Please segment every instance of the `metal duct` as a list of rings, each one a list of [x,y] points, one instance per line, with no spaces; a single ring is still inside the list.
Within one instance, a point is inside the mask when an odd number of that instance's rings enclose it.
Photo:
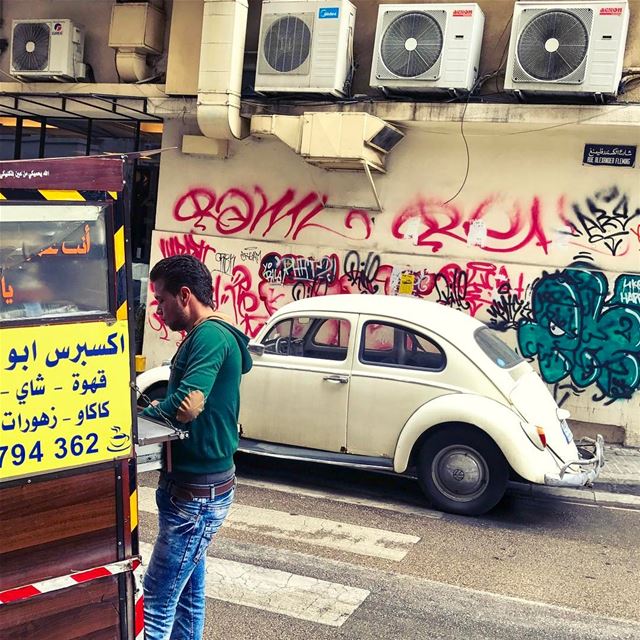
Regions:
[[[204,0],[204,8],[197,104],[197,121],[200,129],[204,136],[216,139],[241,139],[249,134],[248,121],[240,117],[242,75],[244,58],[244,50],[248,10],[248,0]]]

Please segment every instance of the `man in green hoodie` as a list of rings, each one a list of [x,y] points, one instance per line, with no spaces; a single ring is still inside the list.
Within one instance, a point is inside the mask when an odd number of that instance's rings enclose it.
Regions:
[[[235,469],[233,457],[238,445],[239,386],[242,374],[250,370],[252,362],[247,348],[248,338],[212,310],[212,276],[203,264],[192,256],[181,255],[162,259],[150,272],[157,307],[156,311],[172,331],[186,330],[187,334],[173,358],[166,399],[143,410],[147,416],[168,419],[188,432],[188,438],[172,443],[170,471],[162,471],[156,496],[159,514],[159,532],[144,580],[144,612],[146,640],[164,640],[170,638],[201,640],[204,629],[206,552],[213,536],[222,524],[232,504],[235,490]]]

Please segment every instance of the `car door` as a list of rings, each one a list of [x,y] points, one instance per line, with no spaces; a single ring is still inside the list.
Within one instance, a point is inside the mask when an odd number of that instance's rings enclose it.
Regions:
[[[254,367],[243,381],[240,423],[243,437],[273,443],[336,452],[343,450],[346,445],[346,425],[351,369],[357,322],[357,314],[325,314],[321,316],[305,315],[288,316],[278,320],[268,331],[262,340],[265,350],[262,355],[254,357]]]
[[[358,331],[358,342],[353,362],[348,414],[347,448],[350,453],[376,457],[393,458],[398,437],[405,423],[418,408],[440,395],[459,392],[460,388],[455,384],[451,384],[451,372],[448,367],[448,353],[456,358],[451,345],[425,330],[419,330],[403,322],[362,315]]]

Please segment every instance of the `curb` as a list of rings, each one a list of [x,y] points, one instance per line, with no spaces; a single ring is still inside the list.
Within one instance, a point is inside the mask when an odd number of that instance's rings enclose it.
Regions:
[[[518,482],[508,482],[508,492],[529,497],[546,499],[551,498],[602,506],[620,506],[640,510],[640,496],[629,492],[631,487],[640,489],[640,485],[626,485],[602,483],[598,483],[595,488],[569,488],[551,487]]]

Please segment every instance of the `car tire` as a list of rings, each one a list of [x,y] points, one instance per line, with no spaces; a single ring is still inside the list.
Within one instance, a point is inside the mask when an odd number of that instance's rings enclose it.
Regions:
[[[145,395],[148,399],[150,401],[158,400],[159,401],[163,400],[166,396],[167,392],[167,384],[156,384],[148,390],[144,392]],[[137,401],[138,407],[143,408],[147,407],[149,403],[141,397]]]
[[[492,439],[481,431],[459,425],[453,425],[441,429],[426,440],[420,449],[418,464],[418,477],[422,490],[436,508],[446,512],[464,515],[480,515],[492,509],[501,499],[505,493],[509,472],[508,464],[501,451]]]

